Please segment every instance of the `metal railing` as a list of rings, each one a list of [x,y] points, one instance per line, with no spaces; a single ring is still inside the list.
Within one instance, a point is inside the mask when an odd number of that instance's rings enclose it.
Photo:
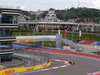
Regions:
[[[0,68],[2,68],[2,70],[10,69],[14,68],[27,67],[25,68],[32,67],[48,64],[51,60],[51,55],[48,53],[42,51],[32,50],[19,48],[15,48],[14,53],[12,57],[12,61],[8,62],[7,64],[5,63],[1,63],[2,66],[2,64],[5,66],[1,67]]]
[[[44,52],[44,51],[30,50],[30,49],[19,49],[18,47],[17,49],[14,50],[14,52],[16,56],[22,57],[23,60],[24,60],[24,62],[26,62],[27,64],[23,64],[24,67],[38,66],[38,65],[43,65],[49,63],[51,61],[51,56],[50,53]],[[30,58],[28,59],[28,58]],[[28,62],[28,63],[27,62]]]

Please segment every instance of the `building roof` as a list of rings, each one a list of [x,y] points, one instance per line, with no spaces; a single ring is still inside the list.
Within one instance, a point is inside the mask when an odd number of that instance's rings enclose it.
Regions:
[[[51,10],[55,10],[52,8],[48,9]]]
[[[18,6],[12,6],[4,5],[0,5],[0,9],[5,9],[16,10],[20,10],[20,7]]]

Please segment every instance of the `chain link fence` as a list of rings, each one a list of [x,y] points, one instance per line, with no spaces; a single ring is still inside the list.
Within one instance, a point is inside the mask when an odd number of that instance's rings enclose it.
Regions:
[[[6,63],[2,63],[0,64],[4,66],[0,66],[0,69],[4,70],[7,69],[14,68],[27,67],[25,68],[31,67],[35,67],[36,66],[48,64],[51,60],[51,56],[50,53],[42,51],[33,50],[20,48],[15,48],[14,50],[14,54],[12,56],[12,61]]]
[[[26,60],[30,62],[30,64],[28,63],[29,64],[25,64],[25,67],[35,66],[40,65],[46,64],[50,62],[51,61],[51,57],[50,53],[42,51],[32,50],[28,49],[24,49],[20,48],[19,50],[18,48],[14,50],[15,55],[22,57],[24,60],[25,61]],[[29,59],[28,60],[28,58],[29,58]]]

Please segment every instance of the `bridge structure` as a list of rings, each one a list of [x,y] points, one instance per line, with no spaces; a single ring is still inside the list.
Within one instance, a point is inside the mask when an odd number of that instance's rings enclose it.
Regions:
[[[100,24],[92,23],[79,23],[65,22],[47,22],[41,21],[43,22],[39,21],[37,22],[35,21],[18,21],[19,26],[20,25],[23,25],[34,26],[34,30],[33,28],[34,31],[38,31],[40,25],[51,25],[51,29],[53,25],[60,25],[60,29],[62,26],[62,28],[66,28],[68,31],[70,28],[78,31],[78,30],[82,30],[85,31],[83,30],[88,31],[90,30],[92,32],[99,31],[100,29]],[[32,28],[32,27],[31,26],[31,28]]]
[[[72,42],[71,40],[65,39],[62,38],[62,34],[58,34],[55,36],[50,36],[52,35],[48,36],[50,35],[46,36],[16,36],[16,41],[13,43],[17,43],[28,42],[38,42],[38,46],[40,47],[44,47],[44,41],[49,41],[49,46],[50,46],[52,41],[55,42],[56,42],[56,48],[62,48],[62,44],[63,42],[66,46],[70,46],[69,47],[74,49],[77,50],[82,50],[82,48],[78,45]]]

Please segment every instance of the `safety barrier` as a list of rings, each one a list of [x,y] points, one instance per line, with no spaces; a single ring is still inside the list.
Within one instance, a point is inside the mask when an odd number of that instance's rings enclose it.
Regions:
[[[19,56],[29,58],[32,60],[32,64],[31,65],[29,64],[30,65],[24,64],[25,68],[27,65],[27,67],[35,65],[33,66],[35,66],[39,64],[43,64],[45,62],[49,60],[47,59],[51,59],[51,57],[50,53],[49,53],[42,51],[32,50],[24,49],[18,48],[20,49],[15,49],[14,51],[14,55],[17,56]],[[37,63],[37,61],[38,61],[38,62]]]
[[[27,40],[18,40],[14,41],[14,43],[18,43],[27,42],[35,42],[35,40],[31,39]]]
[[[4,70],[0,71],[0,75],[5,75],[17,73],[30,71],[41,69],[48,67],[52,64],[51,63],[50,61],[48,64],[40,66],[35,67],[31,67],[27,68],[25,67],[13,69]]]

